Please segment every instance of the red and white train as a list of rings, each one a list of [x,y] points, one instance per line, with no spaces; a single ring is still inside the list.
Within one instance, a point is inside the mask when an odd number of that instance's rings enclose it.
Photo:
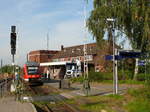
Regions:
[[[39,70],[39,64],[35,62],[26,62],[23,67],[23,77],[24,81],[31,83],[42,83],[41,78],[42,77]]]

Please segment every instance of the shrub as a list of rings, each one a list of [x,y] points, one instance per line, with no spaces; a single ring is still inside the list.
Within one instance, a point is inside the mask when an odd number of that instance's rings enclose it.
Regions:
[[[118,73],[118,79],[121,80],[129,80],[133,79],[133,72],[128,70],[122,71],[120,70]]]
[[[69,80],[73,83],[78,82],[83,83],[84,79],[84,77],[83,76],[79,76],[81,77],[72,78]]]
[[[89,80],[92,81],[102,81],[103,80],[103,76],[100,72],[96,72],[90,71],[89,74]]]
[[[97,82],[105,80],[112,80],[113,78],[113,77],[112,73],[102,72],[96,72],[92,70],[92,71],[89,72],[89,80],[92,81],[97,81]]]
[[[150,79],[150,74],[140,73],[138,74],[137,75],[137,80],[141,81],[148,80]]]

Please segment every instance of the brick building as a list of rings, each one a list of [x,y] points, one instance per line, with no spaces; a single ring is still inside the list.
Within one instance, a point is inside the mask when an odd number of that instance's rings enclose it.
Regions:
[[[29,54],[29,61],[34,61],[40,63],[57,62],[66,62],[68,61],[73,62],[77,60],[79,60],[82,64],[84,61],[84,45],[78,45],[76,46],[66,47],[62,46],[60,51],[45,50],[31,51]],[[106,42],[105,46],[101,46],[103,47],[100,49],[98,49],[98,47],[96,43],[94,43],[86,44],[87,48],[87,55],[86,59],[88,60],[89,68],[93,68],[94,70],[98,72],[101,71],[106,71],[106,66],[108,69],[108,63],[111,63],[110,61],[108,62],[105,59],[105,55],[108,55],[107,51],[110,50],[108,43]],[[44,73],[44,70],[45,72],[47,68],[48,70],[48,66],[46,67],[45,65],[45,68],[42,68]]]
[[[46,50],[36,50],[38,51],[33,51],[29,52],[28,56],[28,60],[31,61],[40,63],[47,62],[51,61],[52,57],[58,53],[60,51]]]
[[[82,63],[84,60],[84,45],[77,45],[79,46],[65,47],[65,49],[62,45],[61,47],[61,51],[57,53],[53,58],[52,56],[52,60],[53,62],[64,61],[75,61],[77,59],[81,61]],[[97,48],[95,43],[91,43],[93,44],[87,44],[87,58],[89,62],[93,63],[94,57],[95,55],[96,57],[97,52]]]

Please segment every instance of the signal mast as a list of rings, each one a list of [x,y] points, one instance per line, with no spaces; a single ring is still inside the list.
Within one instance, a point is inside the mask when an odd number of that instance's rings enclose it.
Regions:
[[[87,8],[88,0],[83,0],[85,1],[84,10],[84,30],[85,28],[84,32],[84,36],[85,40],[84,45],[83,51],[84,49],[84,78],[83,89],[87,97],[89,95],[90,87],[88,76],[88,50],[87,52],[88,48],[87,43],[86,44],[87,34],[86,22],[87,16]]]

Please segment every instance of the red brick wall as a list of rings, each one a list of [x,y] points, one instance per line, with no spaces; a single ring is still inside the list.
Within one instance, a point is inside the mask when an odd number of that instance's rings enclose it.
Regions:
[[[50,51],[44,50],[41,50],[37,51],[31,51],[28,56],[29,56],[29,61],[32,61],[40,63],[45,62],[51,61],[52,56],[53,56],[59,51]]]

